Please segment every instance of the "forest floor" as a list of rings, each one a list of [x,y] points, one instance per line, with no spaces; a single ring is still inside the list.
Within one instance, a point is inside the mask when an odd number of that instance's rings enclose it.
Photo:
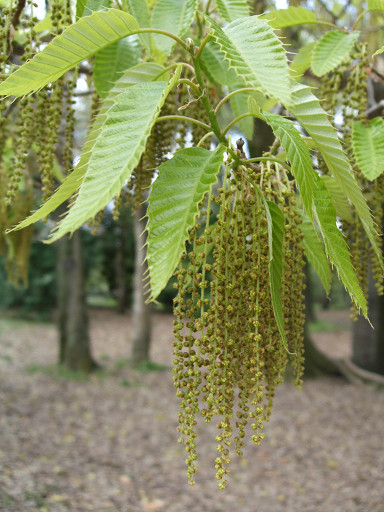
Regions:
[[[152,360],[166,369],[144,373],[129,367],[131,321],[129,315],[121,316],[107,310],[91,310],[91,327],[94,355],[105,370],[84,380],[69,374],[63,375],[54,370],[57,354],[56,330],[52,324],[27,323],[6,318],[0,320],[0,511],[81,512],[221,512],[235,510],[243,512],[371,512],[384,511],[384,392],[330,377],[306,381],[301,392],[289,383],[282,384],[277,391],[271,421],[265,427],[266,438],[258,448],[247,442],[243,458],[233,457],[228,488],[224,491],[218,491],[215,477],[214,460],[216,456],[215,425],[198,424],[199,473],[194,487],[187,485],[183,447],[177,443],[176,421],[178,409],[172,382],[172,317],[157,312],[154,317]],[[326,331],[312,334],[318,346],[337,358],[350,355],[350,338],[348,312],[327,312],[320,315]]]

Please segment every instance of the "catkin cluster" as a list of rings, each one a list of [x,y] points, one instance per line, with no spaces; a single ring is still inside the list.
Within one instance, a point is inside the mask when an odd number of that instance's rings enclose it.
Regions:
[[[5,230],[12,227],[29,215],[33,207],[34,195],[34,188],[38,188],[38,194],[45,200],[52,194],[55,184],[55,169],[58,165],[55,159],[59,158],[62,168],[71,169],[74,126],[73,93],[76,80],[75,74],[71,74],[66,77],[36,93],[21,99],[13,104],[4,99],[0,106],[0,239],[0,253],[7,253],[6,265],[9,277],[14,283],[27,280],[29,252],[33,230],[33,226],[4,235]],[[12,70],[12,38],[10,34],[15,17],[16,7],[2,9],[0,27],[1,56],[0,61],[1,79],[5,79]],[[35,3],[31,0],[26,1],[27,9],[17,15],[17,21],[23,29],[25,37],[24,51],[20,58],[22,62],[33,57],[39,50],[41,42],[35,31],[35,26],[38,20],[34,15]],[[71,20],[71,0],[54,0],[50,2],[53,34],[59,34]]]
[[[296,208],[295,193],[292,184],[280,166],[267,164],[256,168],[233,170],[227,165],[221,186],[200,204],[200,214],[189,236],[189,248],[184,254],[176,274],[178,292],[174,302],[175,319],[174,324],[174,382],[180,402],[179,423],[180,441],[185,444],[189,479],[192,485],[197,470],[196,431],[197,417],[201,416],[208,422],[217,419],[217,441],[216,476],[220,488],[226,488],[232,446],[238,455],[242,455],[247,425],[253,430],[252,441],[258,446],[264,437],[263,426],[270,416],[276,386],[282,382],[288,359],[288,355],[278,331],[271,302],[269,268],[270,261],[267,214],[260,192],[283,209],[285,219],[284,258],[282,300],[289,350],[293,355],[293,365],[296,383],[300,386],[303,367],[303,260],[302,237],[300,228],[301,218]]]

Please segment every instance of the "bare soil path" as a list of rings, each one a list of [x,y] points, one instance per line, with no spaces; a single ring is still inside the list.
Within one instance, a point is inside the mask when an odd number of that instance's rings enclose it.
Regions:
[[[143,374],[132,370],[125,362],[130,352],[130,318],[119,316],[110,311],[93,310],[91,321],[95,357],[104,367],[104,372],[84,380],[67,380],[45,369],[56,362],[57,346],[55,327],[49,324],[12,323],[0,320],[0,510],[6,512],[83,512],[87,511],[104,512],[227,512],[235,509],[242,512],[384,512],[384,392],[367,387],[352,385],[341,379],[324,378],[305,382],[303,391],[298,391],[289,383],[283,384],[278,391],[271,421],[266,427],[266,439],[259,448],[248,442],[243,459],[233,458],[229,485],[225,491],[218,491],[214,476],[215,426],[200,424],[198,442],[200,457],[197,485],[191,487],[186,483],[183,447],[177,444],[176,422],[178,407],[173,387],[171,369]],[[159,364],[170,366],[172,359],[172,319],[169,315],[155,314],[152,359]],[[341,329],[313,335],[320,347],[339,357],[350,353],[350,336],[341,323]]]

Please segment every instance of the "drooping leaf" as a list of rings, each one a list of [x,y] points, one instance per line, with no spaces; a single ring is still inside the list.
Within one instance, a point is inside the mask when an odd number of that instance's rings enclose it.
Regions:
[[[309,262],[311,263],[319,277],[326,293],[328,295],[331,286],[332,274],[329,262],[324,251],[324,247],[319,235],[312,222],[303,214],[303,220],[300,226],[302,232],[304,236],[303,243],[305,255]]]
[[[147,233],[147,257],[149,273],[151,284],[151,300],[155,299],[166,285],[182,255],[184,251],[189,229],[193,227],[198,211],[198,204],[216,181],[218,172],[222,163],[225,150],[224,146],[218,146],[213,152],[200,148],[188,148],[177,151],[172,158],[161,165],[159,169],[159,175],[153,184],[149,199]]]
[[[39,53],[31,60],[27,62],[0,84],[0,95],[22,96],[39,90],[50,82],[54,82],[66,72],[96,52],[121,39],[139,31],[139,27],[135,19],[127,13],[114,9],[110,9],[106,12],[95,12],[90,16],[82,17],[74,24],[66,28],[63,33],[54,39]]]
[[[127,11],[130,14],[136,19],[141,29],[142,28],[151,28],[150,16],[148,6],[146,0],[125,0]],[[146,33],[144,34],[139,34],[140,39],[143,45],[147,51],[150,56],[152,52],[152,35]]]
[[[292,62],[291,61],[290,69],[294,76],[299,76],[305,73],[305,71],[309,68],[311,64],[312,56],[313,49],[316,43],[312,42],[300,48],[299,52],[295,56]]]
[[[243,17],[249,16],[249,6],[247,0],[217,0],[217,8],[220,14],[224,19],[225,21],[230,22],[236,19]]]
[[[318,177],[316,181],[316,186],[314,200],[315,204],[314,215],[322,236],[325,246],[326,252],[331,262],[336,268],[340,278],[357,307],[362,309],[364,316],[367,316],[367,305],[366,300],[358,282],[355,271],[352,265],[347,245],[343,236],[336,224],[336,211],[331,200],[328,192],[322,180]]]
[[[293,122],[281,116],[267,112],[263,112],[262,116],[272,129],[275,135],[280,138],[281,143],[286,151],[288,160],[290,161],[292,171],[298,184],[305,209],[308,215],[311,216],[314,191],[314,185],[317,175],[313,169],[311,157],[308,149],[298,130],[295,127]]]
[[[196,13],[198,5],[198,0],[157,0],[152,12],[151,24],[152,28],[160,29],[171,33],[179,37],[183,36],[191,25]],[[157,47],[166,55],[170,55],[175,45],[174,40],[159,34],[154,34],[153,38]]]
[[[148,82],[154,80],[165,81],[169,81],[169,72],[162,66],[156,63],[150,62],[143,62],[145,63],[140,63],[126,70],[114,85],[110,92],[112,92],[116,94],[125,91],[126,87],[136,83]]]
[[[325,75],[334,69],[339,65],[347,58],[351,51],[360,34],[357,30],[349,34],[339,30],[334,30],[326,33],[321,38],[316,44],[312,52],[312,58],[311,67],[314,74],[320,77]]]
[[[283,213],[275,203],[270,201],[266,201],[272,224],[272,240],[269,240],[270,248],[272,245],[272,257],[269,263],[269,265],[271,300],[274,314],[281,338],[287,351],[289,351],[284,328],[284,321],[281,296],[281,287],[283,264],[283,255],[284,229],[285,221]]]
[[[272,12],[264,14],[261,17],[266,20],[268,20],[269,24],[275,29],[279,29],[302,24],[313,23],[317,23],[317,21],[314,12],[308,9],[301,7],[294,7],[292,6],[286,9],[273,10]]]
[[[352,222],[352,218],[351,209],[349,202],[344,192],[334,178],[328,175],[322,175],[321,177],[327,189],[336,210],[336,215],[343,220],[347,221]]]
[[[293,84],[293,102],[289,109],[311,136],[317,145],[328,168],[338,184],[353,205],[361,221],[365,231],[375,252],[377,257],[382,265],[382,258],[381,251],[376,242],[373,220],[365,199],[357,183],[352,170],[342,148],[336,132],[332,126],[325,111],[321,108],[319,100],[312,93],[310,87],[300,84]]]
[[[139,62],[142,51],[137,35],[133,35],[116,42],[108,46],[96,53],[93,70],[93,75],[95,87],[97,92],[101,98],[105,98],[112,87],[114,82],[120,77],[123,71],[134,66]]]
[[[52,242],[67,233],[74,231],[108,204],[121,189],[136,167],[145,148],[145,144],[166,97],[177,81],[179,76],[175,75],[168,84],[164,82],[151,82],[135,84],[114,98],[112,107],[108,110],[106,119],[94,143],[86,168],[85,174],[75,202],[64,219],[59,224],[56,232],[49,238]]]
[[[380,11],[384,12],[384,0],[368,0],[367,7],[368,10],[373,11]]]
[[[230,103],[231,107],[234,117],[237,117],[248,112],[248,98],[250,94],[249,92],[245,92],[236,94],[230,98]],[[237,123],[239,128],[244,135],[249,141],[253,137],[254,123],[252,117],[246,117],[242,119]],[[229,92],[232,92],[239,89],[244,86],[240,85],[228,86]]]
[[[107,117],[108,110],[113,106],[116,96],[124,91],[130,86],[136,83],[148,82],[155,79],[164,71],[163,67],[154,63],[142,63],[125,72],[123,76],[115,83],[108,96],[104,101],[97,116],[94,120],[86,142],[82,150],[81,156],[74,170],[63,182],[54,194],[35,212],[12,229],[21,229],[30,225],[46,217],[71,196],[80,187],[89,163],[93,148],[101,132]],[[160,76],[164,79],[168,74],[164,73]]]
[[[201,66],[205,74],[207,75],[211,82],[223,85],[234,85],[239,82],[239,78],[235,71],[229,68],[229,64],[223,57],[219,47],[215,42],[211,40],[206,45],[203,50],[201,57]]]
[[[83,16],[87,16],[91,15],[93,11],[105,10],[111,6],[112,0],[77,0],[76,5],[76,20]]]
[[[384,170],[384,120],[378,117],[371,120],[368,126],[360,122],[354,122],[352,129],[352,140],[354,155],[358,166],[366,178],[372,181],[382,174]]]
[[[241,81],[260,90],[267,95],[275,98],[284,104],[290,104],[291,98],[291,89],[286,54],[281,42],[277,37],[268,23],[256,16],[235,20],[222,30],[212,18],[206,17],[211,26],[213,36],[229,64],[237,73]]]

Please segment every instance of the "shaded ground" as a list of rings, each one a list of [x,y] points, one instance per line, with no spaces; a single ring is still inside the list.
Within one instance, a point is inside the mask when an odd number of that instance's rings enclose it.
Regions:
[[[214,477],[215,426],[199,425],[200,469],[195,487],[186,484],[183,448],[177,444],[176,421],[178,407],[173,388],[171,371],[141,373],[132,371],[124,360],[130,352],[130,320],[106,311],[94,311],[92,315],[92,336],[96,358],[107,368],[104,374],[85,381],[66,380],[35,366],[55,364],[57,352],[55,327],[49,325],[0,322],[0,511],[37,511],[158,512],[216,512],[237,509],[242,512],[363,512],[384,511],[384,392],[349,384],[342,380],[327,378],[306,382],[301,393],[288,383],[281,386],[277,394],[271,422],[266,426],[266,438],[260,447],[247,446],[244,459],[233,458],[229,487],[219,493]],[[160,364],[170,365],[171,359],[171,316],[156,314],[154,322],[153,360]],[[320,346],[339,357],[350,353],[349,332],[339,330],[313,334]],[[347,325],[347,314],[340,319]]]

